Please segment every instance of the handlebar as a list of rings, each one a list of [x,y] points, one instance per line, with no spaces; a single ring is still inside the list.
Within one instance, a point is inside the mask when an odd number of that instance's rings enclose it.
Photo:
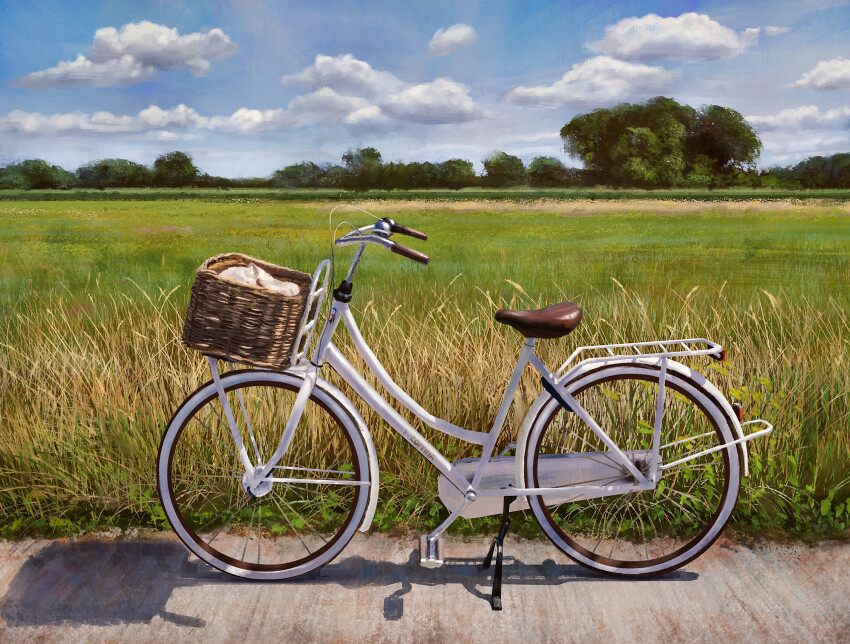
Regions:
[[[423,232],[398,224],[390,218],[383,218],[373,224],[359,228],[343,235],[333,243],[338,246],[374,244],[389,249],[394,253],[425,265],[429,263],[430,257],[418,251],[388,239],[390,235],[395,233],[402,234],[426,241],[429,237]]]
[[[418,251],[398,243],[394,243],[390,249],[393,253],[401,255],[424,265],[427,265],[430,261],[430,257]]]
[[[384,218],[381,220],[390,225],[390,231],[393,233],[397,233],[413,237],[422,240],[427,240],[428,236],[426,233],[401,225],[389,218]]]

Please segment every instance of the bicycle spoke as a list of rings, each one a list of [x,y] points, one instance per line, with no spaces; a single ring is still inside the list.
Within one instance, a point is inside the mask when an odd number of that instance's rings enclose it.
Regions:
[[[246,533],[246,538],[245,543],[241,557],[242,561],[245,559],[245,555],[250,537],[251,531],[252,526],[253,528],[253,520],[256,513],[256,505],[252,511],[252,512],[248,529]]]
[[[226,521],[214,534],[207,543],[211,545],[214,540],[215,540],[226,524]],[[235,510],[228,516],[228,520],[235,514],[245,507],[248,506],[241,506],[239,501],[237,501],[237,506]]]
[[[699,517],[692,513],[688,510],[681,504],[669,495],[663,492],[658,492],[663,496],[673,503],[678,507],[685,513],[692,517],[703,525],[706,525],[706,522]]]
[[[286,513],[277,501],[276,499],[272,498],[272,500],[279,509],[284,518],[305,549],[308,553],[308,554],[312,555],[312,552],[306,544],[298,531],[294,527],[291,522]],[[286,505],[289,507],[289,504]]]
[[[258,526],[257,537],[257,564],[260,564],[262,533],[261,534],[262,526],[262,505],[260,505],[259,508]]]
[[[354,475],[354,472],[350,471],[336,470],[323,469],[311,468],[300,467],[284,466],[275,466],[275,469],[282,469],[304,471],[312,472],[329,473],[336,473],[348,475]]]
[[[242,476],[244,472],[223,467],[224,466],[218,466],[205,462],[200,461],[186,457],[182,456],[176,456],[175,459],[200,465],[204,467],[211,467],[215,469],[231,472],[237,475]]]
[[[237,461],[239,460],[235,453],[218,437],[216,433],[211,430],[201,419],[196,416],[194,419],[204,427],[211,435],[215,437],[218,441]],[[212,408],[213,411],[219,418],[221,421],[221,418],[215,410],[216,409]]]

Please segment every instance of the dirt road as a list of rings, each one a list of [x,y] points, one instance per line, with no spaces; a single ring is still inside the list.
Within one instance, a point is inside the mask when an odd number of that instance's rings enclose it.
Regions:
[[[850,544],[797,545],[761,544],[751,548],[725,539],[684,569],[652,581],[622,581],[598,576],[570,562],[548,543],[507,539],[503,612],[492,612],[489,602],[491,575],[477,567],[488,546],[487,540],[446,542],[447,564],[435,570],[419,567],[415,535],[405,539],[358,535],[338,559],[311,576],[292,582],[265,584],[247,583],[223,575],[194,559],[180,543],[167,536],[148,541],[33,541],[0,543],[0,639],[4,642],[173,642],[177,641],[348,642],[595,642],[702,641],[781,642],[850,641]]]

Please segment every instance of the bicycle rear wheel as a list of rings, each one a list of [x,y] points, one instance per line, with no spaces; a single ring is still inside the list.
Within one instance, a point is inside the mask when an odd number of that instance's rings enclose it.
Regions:
[[[245,473],[214,383],[208,383],[191,395],[175,414],[166,430],[160,449],[158,467],[159,490],[167,518],[182,541],[202,560],[229,574],[257,580],[282,579],[302,575],[331,561],[351,539],[366,511],[370,486],[367,447],[353,422],[328,394],[315,388],[287,451],[272,475],[287,481],[263,484],[249,494],[243,482]],[[242,371],[225,375],[221,382],[252,464],[267,462],[278,445],[302,380],[281,373]]]
[[[566,494],[570,485],[610,486],[634,481],[619,459],[575,413],[567,412],[552,399],[540,411],[528,435],[524,456],[525,475],[529,485],[539,487],[553,467],[572,468],[576,475],[565,474],[565,496],[547,502],[540,496],[528,497],[531,509],[542,529],[558,548],[584,566],[610,574],[630,576],[655,576],[680,567],[698,556],[714,542],[728,521],[735,504],[740,483],[740,458],[735,445],[661,471],[655,489],[594,498]],[[620,363],[587,369],[565,385],[568,391],[640,470],[647,474],[649,469],[660,374],[660,367],[650,364]],[[733,440],[733,427],[718,398],[720,394],[703,377],[676,363],[668,364],[661,438],[661,463],[668,463]]]

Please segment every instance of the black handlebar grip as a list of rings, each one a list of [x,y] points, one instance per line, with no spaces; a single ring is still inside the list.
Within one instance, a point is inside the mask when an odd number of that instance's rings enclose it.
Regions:
[[[420,263],[426,265],[430,262],[430,257],[418,251],[395,242],[391,248],[392,252]]]
[[[428,236],[426,233],[401,225],[389,218],[384,218],[383,221],[387,222],[390,226],[391,233],[398,233],[422,240],[427,240]]]

